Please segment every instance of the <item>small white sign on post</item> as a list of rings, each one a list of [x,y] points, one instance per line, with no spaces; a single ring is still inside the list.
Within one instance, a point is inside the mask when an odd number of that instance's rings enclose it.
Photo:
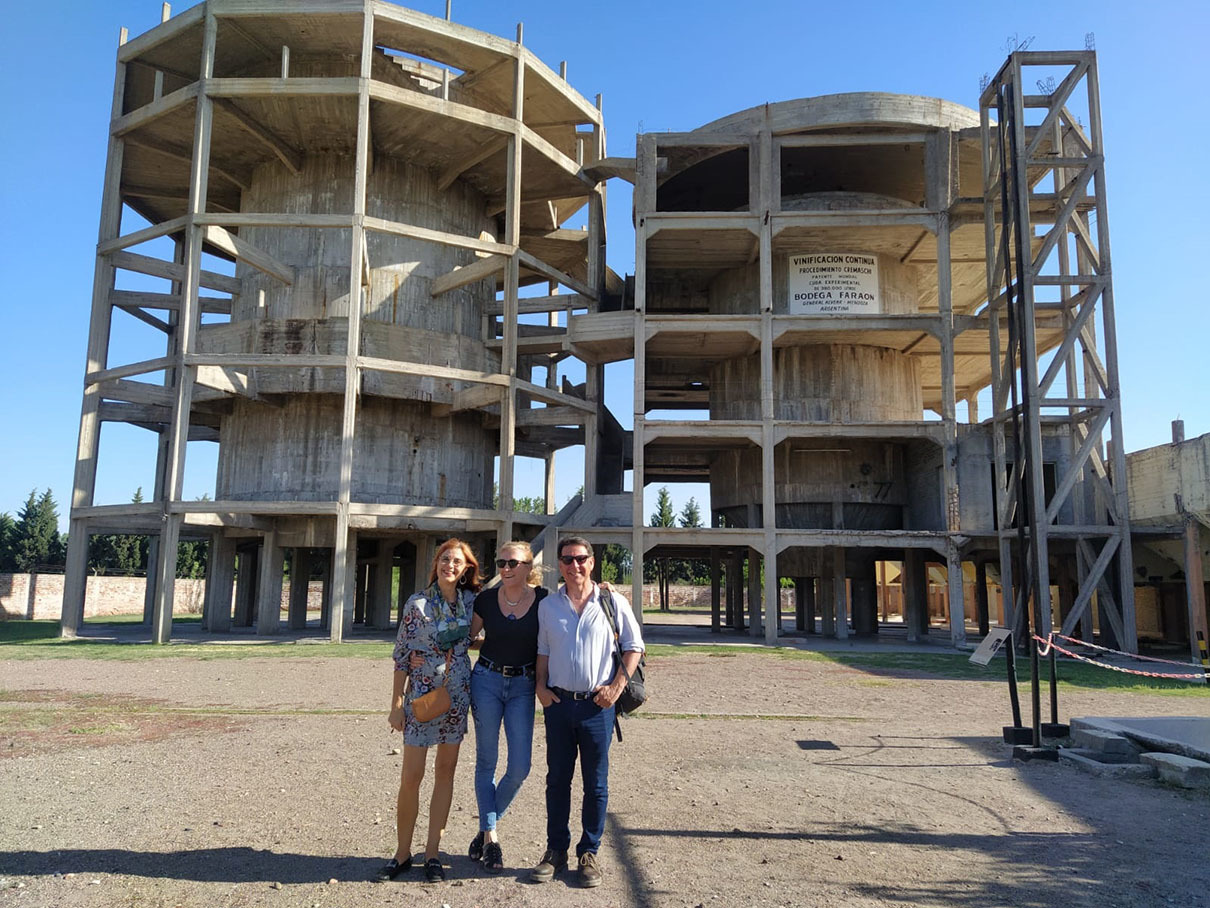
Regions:
[[[788,310],[790,314],[809,315],[844,314],[874,314],[882,311],[879,290],[878,260],[875,255],[856,253],[805,253],[788,255]]]
[[[1007,641],[1011,639],[1011,631],[1003,627],[992,627],[968,661],[979,665],[986,666]]]

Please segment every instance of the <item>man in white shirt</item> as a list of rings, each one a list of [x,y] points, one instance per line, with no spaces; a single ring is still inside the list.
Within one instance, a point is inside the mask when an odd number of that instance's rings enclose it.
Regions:
[[[559,568],[565,585],[539,603],[539,632],[535,672],[537,697],[543,708],[547,747],[546,807],[547,811],[547,849],[530,878],[543,883],[568,866],[570,806],[572,781],[578,755],[583,779],[582,835],[576,847],[580,885],[591,888],[602,883],[597,854],[605,823],[608,794],[608,760],[615,715],[614,705],[638,664],[644,649],[640,628],[629,603],[615,591],[611,594],[625,673],[615,666],[613,629],[601,606],[599,587],[590,579],[595,563],[591,544],[581,537],[565,537],[559,542]]]

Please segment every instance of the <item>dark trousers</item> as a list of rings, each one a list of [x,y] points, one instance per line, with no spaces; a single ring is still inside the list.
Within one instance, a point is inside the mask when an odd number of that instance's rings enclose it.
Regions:
[[[582,836],[576,848],[576,857],[588,852],[597,853],[604,829],[608,796],[608,763],[615,711],[613,707],[603,710],[590,700],[575,701],[565,698],[544,709],[548,769],[546,781],[547,848],[566,852],[570,846],[570,807],[572,781],[577,755],[580,759],[583,788],[582,817]]]

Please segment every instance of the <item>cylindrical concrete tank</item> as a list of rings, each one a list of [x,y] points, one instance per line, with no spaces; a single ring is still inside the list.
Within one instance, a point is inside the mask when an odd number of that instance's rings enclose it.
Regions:
[[[365,377],[350,493],[356,501],[476,508],[491,506],[491,461],[497,438],[475,411],[434,421],[423,381],[374,373]],[[341,369],[272,369],[257,372],[257,391],[271,400],[239,400],[221,424],[217,495],[222,500],[332,500],[338,496],[343,377]],[[484,305],[495,298],[494,282],[480,281],[433,299],[431,280],[475,259],[472,251],[374,232],[368,236],[368,291],[362,303],[362,350],[367,356],[497,372],[500,358],[482,342]],[[202,331],[198,345],[207,352],[288,355],[303,353],[343,355],[347,345],[350,230],[301,227],[245,230],[247,241],[296,271],[290,287],[242,263],[236,269],[244,288],[233,306],[231,323]],[[367,215],[436,231],[494,239],[495,222],[486,216],[486,198],[460,180],[441,190],[432,170],[384,156],[377,159],[368,180]],[[246,211],[296,211],[319,215],[348,211],[352,204],[355,159],[346,155],[310,155],[297,173],[274,161],[260,165],[241,201]]]

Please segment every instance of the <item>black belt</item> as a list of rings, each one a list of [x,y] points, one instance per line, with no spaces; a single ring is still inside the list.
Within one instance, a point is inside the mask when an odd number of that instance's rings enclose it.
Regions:
[[[533,677],[535,669],[534,663],[530,663],[525,665],[504,665],[496,663],[491,660],[484,657],[480,656],[478,660],[478,664],[482,665],[489,670],[501,674],[505,677]]]
[[[596,693],[595,691],[574,692],[561,688],[552,686],[549,689],[557,695],[560,699],[569,699],[575,701],[585,701],[593,699]]]

